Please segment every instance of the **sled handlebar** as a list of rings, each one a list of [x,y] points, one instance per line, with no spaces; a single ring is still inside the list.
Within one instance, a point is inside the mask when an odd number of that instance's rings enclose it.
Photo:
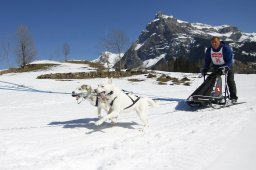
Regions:
[[[215,73],[220,75],[224,75],[228,73],[229,69],[230,70],[228,66],[224,66],[220,67],[212,72],[201,72],[202,76],[211,75],[209,74]]]

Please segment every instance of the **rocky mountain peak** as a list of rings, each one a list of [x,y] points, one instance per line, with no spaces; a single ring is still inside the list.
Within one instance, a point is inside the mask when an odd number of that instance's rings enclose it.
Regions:
[[[203,61],[205,48],[207,48],[210,44],[210,38],[213,36],[219,36],[224,41],[230,44],[233,48],[237,60],[238,60],[244,63],[249,62],[256,62],[256,46],[249,48],[246,46],[253,46],[250,44],[256,43],[256,34],[244,33],[234,26],[225,25],[219,26],[213,26],[201,23],[191,23],[177,19],[173,16],[168,16],[159,11],[155,16],[154,20],[151,21],[141,33],[137,39],[124,55],[121,61],[122,67],[128,69],[147,66],[147,68],[169,71],[175,71],[174,62],[178,59],[184,59],[189,63],[187,67],[200,67]],[[153,65],[144,64],[150,60],[157,60],[157,62]],[[242,47],[247,50],[243,53]],[[199,68],[192,68],[195,70]]]

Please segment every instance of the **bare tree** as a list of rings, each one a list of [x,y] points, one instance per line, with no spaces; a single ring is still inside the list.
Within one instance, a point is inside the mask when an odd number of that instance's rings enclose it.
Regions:
[[[66,41],[63,46],[63,54],[64,52],[65,61],[66,61],[68,56],[70,52],[70,47],[68,43]]]
[[[18,65],[22,67],[23,68],[29,63],[34,60],[36,55],[36,51],[32,37],[29,32],[27,27],[23,25],[19,25],[21,26],[18,26],[16,34],[17,38],[17,47],[16,51],[17,53],[17,57]]]
[[[122,67],[121,60],[121,54],[127,49],[129,41],[126,35],[123,31],[115,30],[114,30],[106,36],[103,40],[103,48],[106,50],[113,52],[113,53],[117,53],[119,57],[119,65],[118,70],[120,71]]]
[[[107,63],[108,73],[110,70],[110,65],[109,58],[109,54],[105,52],[102,52],[102,54],[100,58],[101,62]]]

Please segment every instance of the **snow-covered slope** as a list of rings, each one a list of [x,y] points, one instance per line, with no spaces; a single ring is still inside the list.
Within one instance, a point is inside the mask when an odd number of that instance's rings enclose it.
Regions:
[[[116,63],[122,58],[124,54],[123,53],[119,54],[121,55],[113,53],[106,51],[104,52],[96,59],[92,60],[92,62],[99,62],[103,64],[105,68],[113,68]]]
[[[153,170],[229,170],[254,170],[256,166],[256,126],[255,106],[256,98],[255,94],[256,88],[256,75],[235,75],[238,90],[239,100],[247,103],[217,110],[210,108],[196,110],[189,108],[184,101],[201,83],[201,79],[197,78],[198,74],[191,74],[164,72],[171,76],[179,78],[187,75],[191,80],[192,86],[176,85],[158,85],[155,79],[147,79],[144,75],[132,77],[146,80],[141,82],[130,82],[127,78],[113,79],[114,83],[123,89],[134,92],[138,95],[163,99],[158,101],[160,107],[149,109],[149,129],[143,133],[139,130],[142,126],[135,112],[121,114],[115,127],[107,123],[97,127],[91,121],[97,120],[96,108],[85,101],[79,105],[69,93],[82,84],[88,84],[96,88],[101,79],[63,81],[36,79],[37,75],[53,72],[89,71],[87,65],[66,64],[60,63],[52,69],[34,72],[5,74],[0,76],[0,157],[0,170],[61,170],[65,169],[72,170],[82,169],[93,170],[140,170],[144,169]]]
[[[227,25],[213,26],[205,24],[199,23],[191,23],[192,28],[194,28],[191,33],[194,34],[200,34],[206,36],[207,34],[210,36],[212,36],[225,37],[225,41],[233,41],[232,37],[235,31],[236,32],[240,32],[241,36],[240,37],[237,41],[238,42],[242,42],[247,41],[251,42],[251,41],[255,42],[256,40],[256,33],[249,33],[241,32],[238,29],[238,28]]]

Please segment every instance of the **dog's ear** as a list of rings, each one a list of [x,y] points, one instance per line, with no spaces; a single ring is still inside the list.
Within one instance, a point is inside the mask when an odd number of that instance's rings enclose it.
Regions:
[[[91,93],[92,91],[92,87],[90,86],[88,86],[88,92]]]
[[[81,85],[80,89],[81,88],[82,89],[86,89],[87,87],[87,85]]]
[[[80,90],[86,89],[86,85],[82,85],[77,89]]]

